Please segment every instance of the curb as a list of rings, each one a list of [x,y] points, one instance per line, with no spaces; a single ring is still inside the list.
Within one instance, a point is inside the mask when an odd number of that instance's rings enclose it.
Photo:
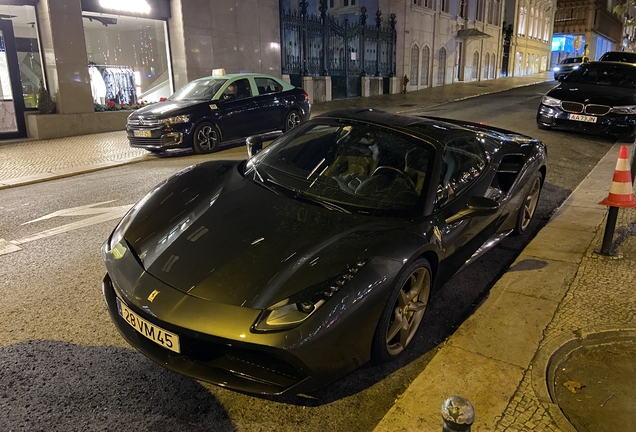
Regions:
[[[38,183],[58,179],[65,178],[73,176],[97,171],[120,166],[132,164],[155,159],[152,155],[142,155],[134,158],[116,161],[112,161],[78,167],[73,167],[60,170],[55,172],[51,172],[4,180],[0,180],[0,190]]]

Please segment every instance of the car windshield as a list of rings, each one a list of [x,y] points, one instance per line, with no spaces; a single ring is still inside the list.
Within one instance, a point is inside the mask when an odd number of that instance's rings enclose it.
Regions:
[[[625,88],[633,89],[636,88],[636,67],[624,64],[595,62],[585,65],[571,73],[565,80],[567,83],[580,83]]]
[[[174,93],[169,98],[169,100],[211,100],[212,98],[226,81],[226,79],[208,79],[204,80],[196,80],[189,83]]]
[[[281,137],[250,160],[247,165],[246,176],[254,172],[254,180],[295,199],[311,200],[328,208],[344,211],[382,216],[412,214],[423,200],[422,195],[426,191],[435,152],[434,147],[426,142],[388,128],[356,122],[326,120],[308,123]]]
[[[573,58],[567,58],[562,60],[561,63],[562,64],[569,64],[582,63],[582,58],[580,57],[575,57]]]
[[[599,61],[614,61],[619,62],[636,63],[636,53],[624,52],[608,52],[603,54]]]

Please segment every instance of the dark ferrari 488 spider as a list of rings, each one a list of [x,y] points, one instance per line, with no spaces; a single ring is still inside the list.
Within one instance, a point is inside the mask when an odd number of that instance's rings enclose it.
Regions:
[[[253,156],[243,162],[211,161],[184,169],[153,189],[124,216],[102,248],[107,271],[102,287],[111,317],[123,337],[142,353],[164,367],[195,378],[240,391],[264,394],[298,394],[326,385],[371,360],[389,361],[407,348],[422,320],[430,296],[466,263],[511,233],[525,233],[532,219],[546,173],[546,149],[541,142],[516,133],[479,124],[443,119],[401,116],[368,109],[332,111],[300,125],[263,148],[257,136],[247,140]]]

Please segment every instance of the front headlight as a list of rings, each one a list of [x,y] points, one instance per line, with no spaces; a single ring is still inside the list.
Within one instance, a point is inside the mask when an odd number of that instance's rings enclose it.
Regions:
[[[560,67],[556,66],[552,69],[557,72],[560,71]]]
[[[579,68],[578,64],[577,66],[574,66],[573,69],[574,70],[580,69]]]
[[[552,107],[559,107],[561,103],[561,101],[555,98],[554,98],[547,96],[543,96],[541,104]]]
[[[187,114],[189,115],[181,115],[168,118],[162,121],[167,125],[170,125],[190,122],[190,119],[191,115]]]
[[[631,105],[633,106],[620,106],[611,108],[610,112],[616,113],[619,114],[632,115],[636,114],[636,106]]]
[[[368,261],[361,260],[345,269],[336,276],[318,285],[302,291],[296,295],[281,301],[265,309],[259,316],[253,325],[251,330],[254,332],[267,332],[288,330],[298,326],[313,314],[332,297],[345,286]]]

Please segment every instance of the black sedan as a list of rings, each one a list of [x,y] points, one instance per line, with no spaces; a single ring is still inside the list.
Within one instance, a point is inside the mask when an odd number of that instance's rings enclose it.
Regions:
[[[360,109],[326,113],[288,132],[249,159],[238,163],[211,161],[185,169],[158,185],[127,213],[101,248],[107,271],[102,287],[111,318],[125,340],[158,364],[191,377],[241,391],[264,394],[303,393],[332,382],[369,361],[387,362],[406,350],[421,322],[430,296],[461,267],[511,233],[525,233],[533,216],[546,173],[546,149],[540,141],[509,131],[459,121],[397,115]],[[261,146],[258,138],[248,139],[253,152]]]
[[[539,107],[536,118],[539,128],[548,129],[555,127],[584,132],[603,133],[631,139],[634,135],[636,124],[636,64],[604,61],[602,62],[592,62],[582,66],[544,96]]]
[[[126,131],[131,146],[146,149],[152,152],[162,152],[166,150],[178,148],[191,148],[198,153],[214,152],[221,146],[240,142],[250,135],[284,132],[309,119],[311,107],[307,93],[275,77],[261,74],[237,74],[229,75],[221,74],[195,80],[183,87],[166,100],[135,111],[128,117]]]

